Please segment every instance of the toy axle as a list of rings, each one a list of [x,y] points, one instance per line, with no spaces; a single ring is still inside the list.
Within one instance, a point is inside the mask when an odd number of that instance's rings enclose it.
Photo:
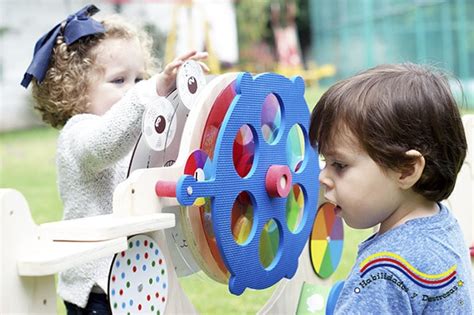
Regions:
[[[292,185],[292,176],[288,166],[284,165],[272,165],[268,170],[266,176],[265,185],[267,192],[271,197],[275,197],[286,198],[288,195]],[[158,197],[171,197],[176,198],[176,182],[170,181],[157,181],[155,185],[155,192]],[[188,195],[192,196],[192,187],[188,187]]]
[[[170,181],[157,181],[155,185],[155,192],[158,197],[172,197],[176,198],[176,182]]]

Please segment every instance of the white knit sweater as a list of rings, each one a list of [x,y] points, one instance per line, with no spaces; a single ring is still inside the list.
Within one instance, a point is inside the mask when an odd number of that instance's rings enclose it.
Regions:
[[[68,121],[60,133],[58,140],[56,160],[59,192],[63,203],[65,220],[107,214],[112,213],[112,200],[114,189],[126,176],[130,154],[141,132],[142,117],[146,104],[156,97],[156,77],[138,83],[118,102],[102,116],[87,114],[80,114],[73,117]],[[85,307],[92,288],[96,283],[107,293],[107,280],[112,257],[96,260],[60,273],[58,285],[58,293],[61,298],[80,307]]]

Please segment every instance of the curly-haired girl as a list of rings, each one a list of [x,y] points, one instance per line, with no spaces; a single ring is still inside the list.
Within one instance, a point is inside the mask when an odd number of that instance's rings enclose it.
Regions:
[[[37,42],[32,63],[26,72],[21,84],[26,88],[33,81],[33,95],[36,102],[35,108],[40,112],[44,121],[54,127],[62,129],[58,139],[56,160],[59,192],[64,205],[64,220],[111,213],[113,192],[117,184],[125,179],[127,167],[127,158],[141,131],[141,121],[144,110],[150,100],[158,95],[165,96],[174,88],[177,69],[187,59],[201,60],[207,57],[206,53],[189,52],[167,65],[162,72],[152,76],[156,63],[151,53],[151,39],[141,30],[117,16],[106,17],[99,21],[90,17],[99,10],[91,4],[61,22]],[[106,257],[63,272],[59,274],[58,292],[65,302],[68,313],[110,313],[106,293],[107,277],[111,259]],[[207,65],[202,64],[203,70],[208,71]]]

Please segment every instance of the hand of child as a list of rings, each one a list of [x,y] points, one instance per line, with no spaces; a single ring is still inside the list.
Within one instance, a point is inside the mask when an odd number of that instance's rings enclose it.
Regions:
[[[187,60],[196,60],[201,66],[204,72],[208,73],[210,70],[206,64],[199,61],[206,59],[209,53],[205,52],[201,52],[191,51],[175,59],[171,63],[167,64],[163,71],[158,75],[156,82],[156,88],[158,95],[162,96],[166,96],[175,88],[176,84],[176,80],[177,72],[180,66]]]

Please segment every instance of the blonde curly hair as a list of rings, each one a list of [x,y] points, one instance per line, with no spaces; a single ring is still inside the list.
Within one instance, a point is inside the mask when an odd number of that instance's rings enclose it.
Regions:
[[[158,68],[157,60],[152,56],[152,40],[149,34],[123,19],[121,16],[112,15],[99,20],[103,25],[106,31],[105,33],[87,36],[68,46],[66,44],[62,35],[58,36],[44,80],[40,83],[34,78],[32,92],[36,103],[34,107],[41,115],[43,121],[56,128],[60,128],[74,115],[87,112],[90,104],[89,97],[89,88],[91,80],[92,71],[102,68],[95,63],[96,54],[92,48],[96,47],[104,40],[110,38],[129,39],[138,38],[143,52],[145,62],[146,80]]]

